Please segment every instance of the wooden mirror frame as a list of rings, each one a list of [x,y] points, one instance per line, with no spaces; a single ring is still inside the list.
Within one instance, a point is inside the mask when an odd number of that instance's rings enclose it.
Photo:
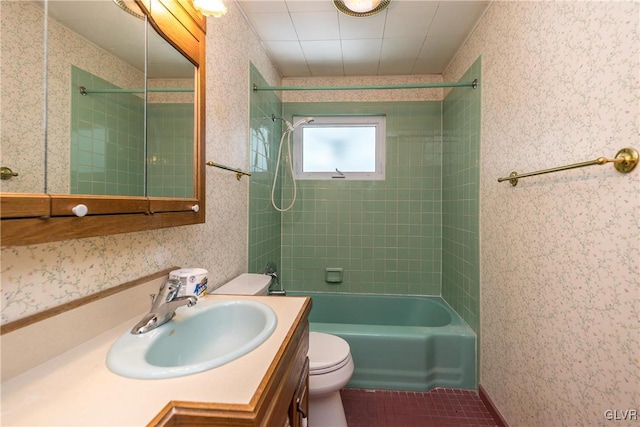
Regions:
[[[205,59],[206,20],[193,6],[190,0],[136,0],[147,16],[149,22],[157,32],[195,65],[195,93],[194,190],[195,197],[182,199],[143,197],[0,193],[0,212],[1,216],[0,235],[2,246],[15,246],[133,232],[177,226],[205,223]],[[75,216],[71,209],[80,203],[88,207],[88,214],[83,217]]]

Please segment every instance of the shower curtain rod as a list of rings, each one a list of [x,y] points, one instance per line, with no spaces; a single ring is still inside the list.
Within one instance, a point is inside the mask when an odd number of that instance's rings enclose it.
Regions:
[[[275,86],[259,87],[255,84],[253,84],[253,91],[302,91],[341,90],[368,90],[391,89],[422,89],[437,88],[460,87],[471,87],[476,90],[479,81],[475,79],[471,82],[443,83],[420,83],[410,84],[388,85],[374,85],[352,86],[308,86],[304,87],[288,86]]]
[[[145,90],[146,89],[122,89],[118,88],[110,89],[88,89],[83,86],[78,87],[80,94],[84,96],[88,94],[107,93],[116,93],[114,94],[123,93],[127,94],[130,93],[145,93]],[[193,88],[148,88],[146,91],[149,92],[158,92],[162,93],[177,92],[182,92],[186,93],[195,91]]]

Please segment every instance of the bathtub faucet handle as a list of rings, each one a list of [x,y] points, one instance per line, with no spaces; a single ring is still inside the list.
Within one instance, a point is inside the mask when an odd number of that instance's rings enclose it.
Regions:
[[[278,272],[276,264],[272,261],[271,261],[266,264],[266,265],[263,271],[264,274],[269,276],[272,277],[279,286],[280,282],[278,275]]]
[[[280,285],[280,281],[277,272],[272,272],[270,273],[265,273],[268,275],[274,280],[275,280],[276,284]]]

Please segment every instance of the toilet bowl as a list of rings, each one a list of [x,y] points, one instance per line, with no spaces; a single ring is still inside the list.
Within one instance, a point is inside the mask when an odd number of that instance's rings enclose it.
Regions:
[[[351,356],[349,344],[340,337],[324,333],[310,332],[309,337],[309,424],[315,427],[346,427],[347,425],[344,409],[340,395],[340,391],[350,380],[354,370],[354,364]]]
[[[351,356],[349,344],[340,337],[324,333],[310,332],[308,357],[309,361],[309,423],[314,427],[348,427],[341,398],[340,391],[350,380],[354,370],[354,364]],[[214,290],[212,294],[249,295],[266,295],[272,279],[269,275],[245,273]]]

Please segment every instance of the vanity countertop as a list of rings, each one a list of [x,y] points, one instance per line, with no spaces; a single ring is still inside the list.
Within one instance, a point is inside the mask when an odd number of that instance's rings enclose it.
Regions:
[[[276,312],[278,321],[275,331],[266,341],[253,351],[225,365],[200,373],[178,378],[154,380],[131,379],[114,374],[106,367],[105,358],[110,347],[119,336],[129,331],[142,315],[129,320],[46,362],[2,383],[2,403],[0,423],[4,426],[96,426],[101,425],[124,426],[145,426],[171,401],[204,402],[227,404],[248,404],[254,396],[305,304],[306,298],[215,295],[205,297],[209,299],[231,299],[244,298],[265,302]]]

